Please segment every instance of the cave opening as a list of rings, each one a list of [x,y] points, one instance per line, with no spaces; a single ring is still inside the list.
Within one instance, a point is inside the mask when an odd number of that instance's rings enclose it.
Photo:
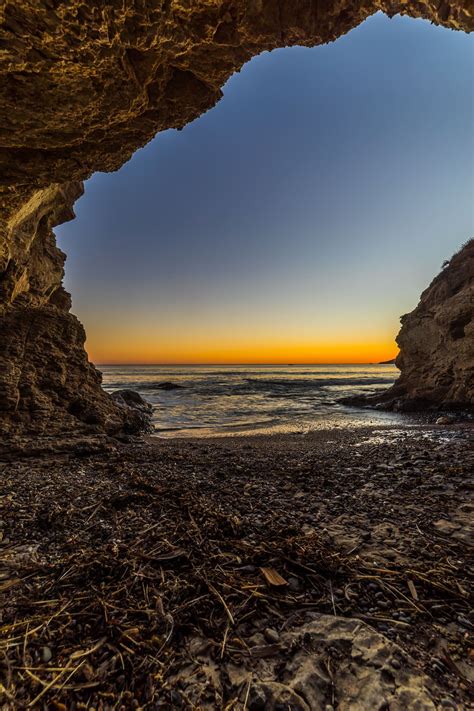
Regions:
[[[38,6],[7,4],[2,22],[7,55],[3,131],[0,268],[1,280],[0,401],[2,430],[44,430],[50,416],[61,429],[94,422],[109,432],[121,427],[124,415],[100,387],[100,378],[84,350],[85,332],[74,311],[87,323],[89,357],[95,362],[302,363],[391,361],[400,313],[413,308],[420,290],[472,230],[465,197],[470,183],[469,129],[472,122],[469,35],[440,27],[469,31],[472,17],[462,4],[437,7],[414,3],[406,11],[411,17],[431,19],[436,25],[396,15],[390,2],[378,8],[349,6],[332,14],[304,3],[287,8],[270,2],[266,9],[250,6],[240,11],[206,3],[185,9],[175,2],[122,12],[112,5],[98,14],[74,3],[43,10]],[[417,306],[404,321],[397,341],[407,346],[397,362],[404,368],[397,392],[408,402],[433,404],[470,399],[463,361],[466,338],[450,338],[454,362],[444,363],[445,326],[431,321],[426,346],[436,377],[419,365],[424,348],[412,347],[409,336],[420,313]],[[470,244],[444,270],[444,281],[458,293],[448,322],[455,322],[463,308]],[[64,253],[55,246],[54,228],[70,258],[63,287]],[[435,383],[447,380],[437,368],[453,374],[442,393]],[[86,198],[79,200],[85,180],[92,176]],[[70,222],[76,201],[79,220]],[[424,313],[436,313],[423,303]],[[41,33],[29,32],[39,23]]]
[[[200,399],[186,398],[184,393],[141,389],[140,378],[151,380],[149,365],[164,366],[155,375],[155,383],[186,382],[176,366],[205,365],[305,364],[380,363],[395,357],[399,316],[415,307],[421,290],[471,230],[469,141],[472,115],[467,60],[472,48],[468,37],[411,18],[389,18],[379,13],[333,44],[314,48],[286,48],[255,57],[230,79],[217,106],[180,131],[162,132],[115,174],[95,174],[76,207],[77,219],[57,228],[60,247],[69,254],[65,286],[74,296],[73,310],[86,326],[90,359],[105,373],[105,387],[110,390],[129,379],[160,411],[164,430],[181,422],[185,428],[213,420],[214,399],[204,411]],[[231,424],[248,421],[246,402],[239,411],[223,412]],[[394,367],[372,383],[385,387],[392,384],[398,372]],[[126,364],[141,367],[134,379],[127,375]]]
[[[459,32],[474,29],[471,0],[324,0],[34,0],[17,0],[0,4],[0,587],[2,606],[1,708],[184,709],[251,711],[469,707],[472,614],[469,596],[473,506],[465,497],[474,466],[474,245],[469,191],[472,186],[473,45],[468,36],[391,15],[401,12]]]

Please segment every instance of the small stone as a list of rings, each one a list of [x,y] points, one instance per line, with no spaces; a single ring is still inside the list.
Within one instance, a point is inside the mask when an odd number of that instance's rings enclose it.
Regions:
[[[266,704],[267,700],[265,690],[261,687],[256,685],[252,685],[249,695],[248,702],[248,707],[250,711],[260,711],[265,709]]]
[[[433,523],[434,528],[435,528],[441,533],[447,535],[451,535],[455,531],[461,528],[461,525],[458,523],[444,519],[439,519]]]
[[[393,668],[398,670],[399,669],[401,668],[401,664],[400,663],[397,659],[394,658],[390,660],[390,663]]]
[[[42,649],[42,662],[47,663],[51,660],[52,656],[52,652],[50,648],[46,646],[45,645]]]
[[[246,565],[239,568],[239,570],[240,572],[245,573],[255,573],[257,569],[256,570],[256,566],[252,565]]]
[[[266,628],[264,631],[264,636],[267,642],[274,644],[278,643],[280,641],[280,637],[277,631],[271,628]]]
[[[449,425],[454,423],[455,422],[455,418],[451,416],[442,416],[438,418],[437,417],[436,424],[439,425]]]
[[[289,577],[288,581],[288,585],[289,589],[293,592],[298,592],[300,589],[300,584],[297,578],[293,577]]]

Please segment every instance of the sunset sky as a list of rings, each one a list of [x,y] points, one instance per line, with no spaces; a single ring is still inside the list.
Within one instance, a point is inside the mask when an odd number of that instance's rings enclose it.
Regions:
[[[474,151],[472,127],[474,122],[474,38],[414,20],[377,15],[333,44],[312,49],[292,48],[259,55],[228,81],[220,104],[183,130],[163,132],[116,174],[98,174],[86,183],[86,194],[76,205],[77,219],[57,229],[59,245],[68,255],[65,284],[73,296],[73,310],[87,327],[89,356],[95,363],[292,363],[371,362],[393,358],[400,315],[415,308],[419,296],[447,258],[474,234]]]

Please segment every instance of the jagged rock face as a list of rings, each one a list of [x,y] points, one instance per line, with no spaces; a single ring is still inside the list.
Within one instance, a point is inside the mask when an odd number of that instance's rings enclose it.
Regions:
[[[400,396],[405,409],[417,409],[421,407],[474,407],[474,240],[470,240],[449,262],[423,293],[417,307],[401,319],[402,327],[397,337],[400,353],[396,362],[401,371],[401,375],[394,389],[395,396]]]
[[[81,182],[95,171],[116,170],[160,130],[181,127],[215,104],[228,77],[252,56],[264,50],[295,44],[314,45],[334,40],[380,9],[390,14],[401,12],[433,21],[454,29],[473,30],[474,20],[470,0],[364,0],[299,0],[289,3],[274,0],[17,0],[0,4],[0,266],[0,419],[3,432],[25,427],[40,431],[46,418],[60,426],[76,426],[78,422],[114,429],[124,422],[124,410],[100,389],[100,374],[88,363],[84,348],[84,332],[70,312],[70,299],[61,286],[64,256],[56,247],[52,227],[73,217],[72,205],[83,189]],[[77,404],[77,389],[81,389],[81,405]]]
[[[65,256],[57,247],[52,227],[73,217],[72,204],[82,192],[82,184],[73,182],[37,190],[11,217],[5,227],[4,251],[1,256],[2,274],[0,286],[0,434],[22,431],[41,433],[61,432],[70,429],[98,429],[114,432],[122,429],[133,431],[140,428],[139,415],[133,408],[117,406],[101,388],[101,375],[88,360],[84,347],[86,337],[82,325],[69,311],[71,304],[70,296],[61,286]]]
[[[379,394],[348,398],[344,402],[350,405],[372,406],[397,411],[452,410],[474,411],[474,240],[470,240],[446,263],[427,289],[422,293],[419,304],[412,312],[401,317],[402,326],[396,340],[400,348],[396,363],[401,373],[394,386]]]

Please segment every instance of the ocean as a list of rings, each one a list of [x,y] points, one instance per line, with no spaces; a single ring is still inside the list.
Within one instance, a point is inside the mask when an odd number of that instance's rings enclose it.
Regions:
[[[336,427],[355,427],[380,424],[407,424],[407,417],[400,414],[348,407],[337,402],[343,397],[377,391],[388,387],[397,379],[398,371],[394,365],[328,365],[288,366],[262,365],[208,366],[103,365],[98,367],[103,374],[103,388],[109,392],[124,388],[135,390],[152,404],[155,435],[159,437],[202,437],[262,433],[307,433],[312,430]]]

